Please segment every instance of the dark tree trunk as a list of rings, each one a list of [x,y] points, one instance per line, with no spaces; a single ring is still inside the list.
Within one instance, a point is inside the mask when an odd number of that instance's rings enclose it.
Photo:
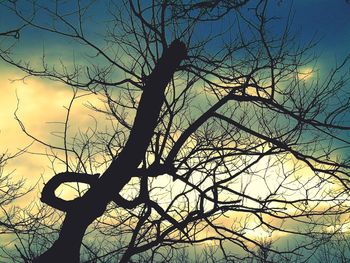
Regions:
[[[104,173],[83,197],[73,203],[66,212],[66,216],[60,231],[59,238],[54,242],[53,246],[35,260],[34,263],[64,262],[65,263],[78,263],[80,260],[80,247],[85,232],[87,228],[95,219],[103,214],[108,203],[116,198],[115,197],[136,172],[137,169],[144,156],[154,132],[162,105],[164,101],[164,92],[173,75],[180,63],[186,56],[186,47],[182,42],[175,40],[169,47],[165,49],[162,56],[157,63],[153,71],[148,77],[145,83],[144,89],[130,135],[124,149]]]

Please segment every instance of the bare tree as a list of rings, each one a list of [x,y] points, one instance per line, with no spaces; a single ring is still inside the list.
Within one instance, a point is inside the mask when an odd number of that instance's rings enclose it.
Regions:
[[[89,262],[108,261],[130,262],[139,261],[170,261],[179,246],[209,243],[215,244],[215,250],[205,255],[208,262],[220,255],[224,262],[246,257],[240,251],[255,254],[253,247],[260,247],[260,252],[286,255],[296,253],[296,248],[280,251],[271,246],[266,247],[249,234],[262,231],[271,235],[280,234],[301,236],[307,241],[297,246],[301,249],[313,249],[310,239],[325,231],[331,218],[348,212],[348,183],[349,159],[340,153],[349,147],[348,133],[350,128],[347,116],[349,109],[348,73],[344,70],[350,58],[346,58],[329,73],[317,77],[317,68],[304,72],[303,67],[312,65],[314,58],[309,52],[315,44],[297,45],[291,31],[291,18],[287,17],[283,28],[276,17],[269,15],[270,0],[253,1],[244,0],[228,1],[143,1],[108,1],[109,16],[103,41],[96,41],[88,27],[93,2],[78,1],[74,4],[21,1],[2,1],[1,6],[12,12],[30,30],[36,30],[66,39],[74,40],[88,58],[89,63],[72,61],[71,66],[50,64],[44,52],[40,66],[16,58],[15,48],[0,54],[3,60],[23,70],[29,76],[36,76],[62,82],[71,87],[74,94],[61,133],[62,145],[52,145],[36,137],[27,130],[24,123],[17,117],[23,131],[37,142],[52,150],[48,157],[59,163],[65,164],[66,171],[56,173],[44,186],[41,193],[41,202],[66,214],[57,238],[48,250],[36,258],[33,262],[79,262],[81,245],[87,252]],[[106,108],[89,105],[91,109],[108,117],[111,124],[105,132],[94,130],[69,138],[69,127],[71,104],[86,93],[102,97]],[[63,183],[77,183],[90,185],[84,193],[77,185],[78,198],[66,200],[55,195],[55,190]],[[96,245],[86,245],[90,233],[101,232],[112,247],[106,251]],[[272,28],[278,24],[281,31],[277,36]],[[312,80],[305,81],[313,73]]]
[[[6,154],[2,154],[4,155],[0,155],[0,207],[1,211],[0,218],[0,234],[6,234],[14,228],[14,224],[12,224],[11,220],[12,216],[8,212],[7,206],[13,202],[18,197],[22,196],[21,189],[23,185],[23,181],[13,182],[11,179],[11,173],[4,173],[4,167],[7,161],[12,156],[6,156]]]
[[[7,153],[0,155],[0,237],[2,241],[0,245],[0,258],[4,258],[4,249],[7,245],[12,243],[11,240],[13,236],[15,237],[22,233],[26,232],[28,228],[27,227],[29,220],[21,217],[17,215],[17,212],[21,210],[15,205],[16,200],[24,196],[29,193],[32,189],[26,189],[23,179],[15,179],[13,175],[13,171],[6,171],[5,167],[8,161],[21,155],[24,151],[19,151],[18,153],[11,155]],[[16,243],[15,248],[19,251]]]

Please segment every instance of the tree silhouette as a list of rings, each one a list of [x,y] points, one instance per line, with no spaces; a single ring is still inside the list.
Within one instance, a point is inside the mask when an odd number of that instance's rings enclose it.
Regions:
[[[20,197],[25,194],[20,191],[23,185],[23,181],[13,182],[11,179],[11,173],[5,173],[4,170],[5,165],[8,159],[12,158],[14,156],[9,156],[3,153],[0,157],[0,197],[1,201],[0,202],[0,209],[3,211],[7,211],[6,207],[13,202],[16,198]],[[5,234],[9,232],[17,226],[11,221],[13,214],[9,213],[6,213],[0,217],[0,235]]]
[[[93,62],[58,67],[47,61],[44,53],[40,67],[16,58],[15,48],[0,54],[3,60],[19,68],[28,74],[62,82],[71,87],[74,93],[71,105],[83,92],[103,97],[106,109],[90,105],[91,109],[107,116],[113,125],[105,132],[94,131],[69,139],[69,106],[64,124],[61,145],[52,145],[32,135],[16,114],[23,131],[37,142],[51,149],[54,160],[65,164],[66,171],[56,173],[43,187],[40,201],[65,214],[57,239],[45,252],[35,258],[32,262],[79,262],[82,243],[92,255],[88,262],[109,261],[130,262],[139,255],[141,261],[170,261],[178,245],[213,242],[225,261],[242,257],[234,251],[248,251],[262,258],[268,253],[287,254],[295,253],[296,249],[279,251],[271,245],[261,244],[248,233],[261,230],[269,234],[282,233],[310,238],[316,237],[329,226],[329,218],[348,213],[348,179],[349,159],[339,154],[341,149],[349,148],[348,132],[350,128],[346,115],[349,109],[348,75],[344,70],[348,57],[327,75],[306,81],[311,74],[316,75],[317,70],[303,71],[314,59],[308,52],[315,44],[297,45],[290,29],[290,16],[278,35],[272,28],[280,21],[268,13],[270,1],[224,1],[109,1],[110,19],[103,43],[92,38],[84,23],[89,24],[89,11],[93,4],[89,2],[77,1],[76,5],[32,2],[30,6],[21,1],[4,1],[0,4],[14,14],[27,28],[73,40]],[[89,226],[118,241],[108,252],[94,251],[93,247],[85,246],[83,240]],[[86,191],[72,201],[56,196],[55,190],[63,184],[71,182],[90,185]],[[126,189],[132,186],[138,193],[134,197]],[[310,249],[311,242],[297,247]],[[257,254],[251,246],[260,248]],[[102,172],[95,167],[106,167]]]
[[[6,152],[0,155],[0,212],[1,210],[0,219],[0,236],[2,240],[4,236],[12,234],[19,235],[25,232],[27,228],[28,222],[26,219],[19,219],[16,214],[19,210],[14,204],[17,199],[22,197],[29,193],[33,189],[26,189],[24,186],[25,181],[23,179],[19,179],[15,180],[13,177],[13,172],[6,171],[5,167],[8,161],[19,156],[24,153],[24,151],[20,151],[16,153],[11,155]],[[0,251],[4,249],[4,244],[0,244]],[[21,253],[17,246],[15,244],[15,248]]]

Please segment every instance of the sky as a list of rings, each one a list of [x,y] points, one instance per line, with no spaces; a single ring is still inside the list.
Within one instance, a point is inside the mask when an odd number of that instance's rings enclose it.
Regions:
[[[24,135],[14,117],[14,113],[17,106],[17,95],[20,103],[18,114],[29,129],[40,138],[54,138],[47,133],[46,129],[51,126],[54,131],[55,126],[52,122],[60,120],[65,114],[64,106],[69,102],[73,92],[66,88],[62,84],[37,78],[29,78],[22,81],[12,81],[24,77],[22,72],[0,60],[0,81],[1,85],[0,110],[1,121],[0,126],[0,150],[13,152],[32,141]],[[289,14],[289,6],[292,5],[293,23],[293,28],[297,35],[296,41],[303,44],[313,40],[319,41],[313,51],[319,58],[315,69],[322,69],[321,74],[332,68],[350,53],[350,21],[349,17],[350,5],[344,0],[296,0],[283,2],[283,8],[277,5],[270,9],[270,15],[285,17]],[[75,44],[71,41],[54,38],[41,32],[23,31],[24,42],[20,42],[17,52],[18,57],[30,58],[33,64],[40,63],[40,56],[44,49],[48,56],[52,61],[58,58],[68,65],[72,64],[72,54],[75,60],[80,61],[79,54],[74,53]],[[92,28],[104,23],[103,19],[98,20],[99,17],[103,17],[103,7],[98,5],[93,7],[96,13],[92,18]],[[15,25],[17,21],[7,14],[0,15],[0,25]],[[84,111],[84,107],[74,106],[80,109],[74,112],[78,117],[77,123],[91,122],[89,118],[79,113],[80,110]],[[23,158],[24,163],[29,161],[33,156]],[[37,166],[38,162],[34,162],[32,166]],[[305,72],[311,71],[306,67]],[[277,27],[271,29],[278,31]],[[56,99],[47,100],[48,97]],[[20,169],[17,164],[15,169]]]
[[[22,72],[0,60],[0,153],[6,151],[13,153],[30,144],[32,140],[25,135],[14,115],[17,107],[17,113],[27,130],[35,136],[49,143],[57,143],[58,139],[54,131],[63,126],[56,122],[64,120],[67,107],[73,95],[72,91],[60,83],[36,78],[13,81],[24,77]],[[350,54],[350,4],[343,0],[299,0],[289,1],[283,0],[284,7],[291,5],[294,14],[293,27],[298,33],[296,41],[304,44],[315,38],[319,43],[313,50],[315,54],[319,55],[315,68],[320,70],[320,75],[325,74],[345,57]],[[40,33],[24,32],[23,37],[26,41],[19,44],[18,57],[33,58],[34,63],[40,63],[38,58],[43,49],[48,53],[49,59],[54,60],[59,58],[68,65],[72,60],[72,49],[76,46],[73,42],[55,39],[51,40],[46,34],[44,38]],[[44,156],[29,154],[24,154],[14,160],[10,160],[5,171],[14,172],[14,176],[18,178],[22,177],[27,180],[27,187],[35,185],[40,177],[46,178],[53,174],[48,161]],[[88,95],[78,100],[73,107],[70,130],[77,132],[85,127],[96,125],[101,129],[109,122],[103,117],[95,116],[98,122],[91,116],[91,112],[85,107],[88,101],[97,105],[102,105],[98,98]],[[104,22],[102,7],[97,6],[90,27],[97,30]],[[16,20],[0,10],[0,30],[10,25],[16,25]],[[288,8],[277,7],[271,9],[271,14],[283,17],[289,13]],[[29,149],[32,153],[36,152],[45,153],[45,149],[36,143]],[[26,205],[27,200],[21,199],[18,204]],[[305,69],[305,78],[309,77],[308,69]],[[37,198],[39,193],[33,192],[33,198]],[[80,60],[78,52],[75,59]]]

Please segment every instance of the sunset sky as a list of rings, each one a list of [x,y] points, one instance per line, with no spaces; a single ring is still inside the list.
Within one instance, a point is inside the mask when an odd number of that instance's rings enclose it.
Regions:
[[[74,93],[62,83],[33,77],[22,79],[24,75],[20,70],[0,60],[0,152],[14,153],[31,144],[33,140],[24,134],[14,116],[17,107],[17,115],[30,133],[44,142],[62,146],[62,141],[54,131],[63,129],[62,124],[58,123],[64,121],[66,110]],[[296,41],[305,44],[312,40],[317,40],[317,44],[313,50],[318,59],[309,66],[301,69],[298,77],[304,81],[312,81],[318,77],[322,78],[331,69],[344,58],[350,54],[350,4],[343,0],[294,0],[292,7],[294,14],[293,31],[298,32]],[[88,64],[89,58],[82,57],[84,52],[75,50],[77,44],[60,38],[52,38],[49,33],[43,33],[24,30],[16,48],[17,57],[26,60],[31,60],[33,64],[40,64],[40,57],[44,49],[49,61],[55,62],[59,65],[61,60],[67,67],[78,61]],[[48,178],[53,174],[49,161],[45,155],[45,147],[36,143],[28,147],[28,152],[8,162],[5,171],[9,172],[13,171],[15,178],[25,178],[27,187],[35,185],[41,177]],[[85,106],[89,103],[103,107],[102,102],[94,96],[88,95],[78,99],[72,110],[70,130],[72,134],[82,131],[86,131],[89,127],[96,127],[103,130],[109,124],[105,117],[101,114],[94,113]],[[104,24],[104,7],[96,6],[88,31],[94,36],[98,35]],[[17,25],[17,21],[10,15],[1,10],[0,4],[0,32],[10,25]],[[278,16],[285,17],[289,11],[285,2],[293,2],[285,0],[282,8],[277,6],[271,10],[271,14]],[[19,202],[22,206],[27,204],[28,199],[20,199]],[[38,198],[38,192],[32,192],[32,198]],[[344,152],[345,156],[350,156],[350,152]],[[0,44],[5,41],[0,38]],[[39,153],[44,155],[30,154],[32,153]],[[42,182],[39,180],[39,189]],[[55,167],[59,171],[61,167]]]
[[[63,107],[68,105],[73,95],[72,91],[60,83],[33,77],[24,80],[14,81],[24,77],[24,73],[0,60],[0,86],[2,90],[0,98],[0,151],[12,153],[29,144],[32,140],[24,134],[14,117],[14,113],[17,106],[16,93],[19,100],[19,107],[18,114],[28,130],[38,138],[51,142],[57,140],[49,131],[54,131],[59,125],[51,122],[62,121],[66,111]],[[344,0],[295,0],[292,9],[294,13],[293,30],[298,33],[296,41],[304,44],[312,40],[317,40],[318,44],[312,51],[320,58],[308,68],[300,69],[300,78],[311,82],[317,73],[321,78],[325,74],[350,53],[349,45],[350,41],[350,5]],[[49,34],[36,31],[23,31],[24,41],[20,41],[17,47],[17,57],[31,60],[33,64],[39,63],[43,50],[51,61],[60,60],[66,65],[71,65],[73,54],[75,62],[86,58],[77,57],[78,52],[73,51],[74,45],[72,41],[54,38]],[[16,175],[21,175],[31,181],[36,181],[37,175],[48,172],[45,158],[31,155],[24,155],[15,160],[15,164],[9,163],[8,169],[16,169]],[[93,123],[92,118],[87,114],[92,114],[82,106],[87,100],[91,99],[97,102],[96,98],[89,97],[80,98],[81,105],[74,105],[73,118],[73,123],[83,128],[87,123]],[[92,18],[91,31],[99,30],[98,26],[104,24],[103,6],[93,6],[96,13]],[[17,20],[0,10],[0,30],[9,25],[17,25]],[[281,9],[278,5],[270,13],[276,16],[286,17],[289,11],[286,4]],[[39,149],[39,145],[34,145],[31,150]]]

